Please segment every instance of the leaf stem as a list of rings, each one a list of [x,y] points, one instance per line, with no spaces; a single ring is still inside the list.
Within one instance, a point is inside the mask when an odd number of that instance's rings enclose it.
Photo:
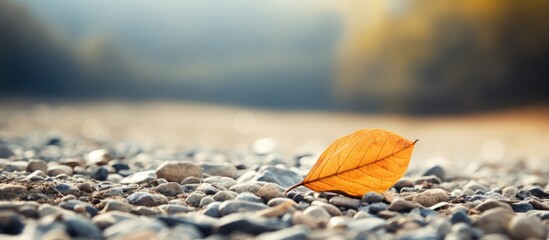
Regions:
[[[287,194],[289,191],[302,185],[303,185],[303,181],[301,182],[300,182],[291,186],[283,192],[283,194]]]

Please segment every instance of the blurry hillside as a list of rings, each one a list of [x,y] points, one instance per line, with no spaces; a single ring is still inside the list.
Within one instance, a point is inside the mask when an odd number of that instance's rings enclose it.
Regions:
[[[185,100],[277,108],[351,110],[416,114],[455,113],[549,104],[547,58],[549,54],[549,1],[442,1],[436,2],[388,0],[371,2],[353,1],[263,1],[240,0],[221,3],[217,1],[107,1],[79,2],[64,0],[2,0],[0,5],[0,94],[3,98],[108,99],[152,99]]]

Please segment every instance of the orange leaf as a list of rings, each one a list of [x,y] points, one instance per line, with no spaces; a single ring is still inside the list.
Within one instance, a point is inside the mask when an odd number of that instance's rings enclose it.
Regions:
[[[361,129],[338,139],[334,142],[324,151],[303,181],[287,189],[287,192],[294,188],[302,185],[318,192],[337,192],[351,196],[359,197],[366,193],[371,191],[378,192],[384,192],[403,176],[408,166],[409,162],[414,146],[417,141],[412,142],[403,138],[396,134],[382,129]]]

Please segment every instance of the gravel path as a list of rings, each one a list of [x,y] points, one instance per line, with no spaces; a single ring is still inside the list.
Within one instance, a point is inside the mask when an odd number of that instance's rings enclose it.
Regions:
[[[488,161],[470,161],[461,168],[453,168],[451,164],[412,164],[405,177],[384,194],[367,193],[359,200],[331,193],[315,193],[302,186],[283,195],[284,188],[301,181],[316,160],[318,152],[314,150],[285,151],[277,149],[273,139],[259,139],[248,146],[225,150],[195,147],[171,147],[161,144],[157,145],[60,134],[55,135],[33,130],[25,133],[0,135],[0,239],[252,239],[531,239],[547,239],[549,230],[549,170],[545,158],[529,161],[513,160],[500,164]]]

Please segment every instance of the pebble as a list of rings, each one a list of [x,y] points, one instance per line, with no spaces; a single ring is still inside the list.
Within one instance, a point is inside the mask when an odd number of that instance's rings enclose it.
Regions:
[[[153,190],[166,196],[175,196],[180,194],[184,192],[183,191],[182,187],[179,183],[175,182],[166,182],[168,183],[163,183],[153,188]]]
[[[255,235],[261,234],[261,233],[277,231],[283,229],[288,225],[281,221],[276,218],[268,218],[270,219],[244,214],[238,214],[234,214],[221,218],[218,229],[218,233],[223,234],[229,234],[238,231]]]
[[[452,224],[463,223],[470,225],[472,221],[471,222],[471,218],[467,215],[467,213],[463,211],[455,211],[451,216],[450,220]]]
[[[311,203],[311,206],[318,206],[323,208],[332,216],[341,216],[342,214],[341,210],[333,205],[320,201],[316,200]]]
[[[219,210],[222,216],[224,216],[235,213],[244,212],[253,212],[265,209],[269,206],[266,205],[261,203],[256,203],[247,201],[235,200],[229,200],[224,202],[219,206]]]
[[[309,216],[315,219],[323,224],[327,224],[330,219],[331,215],[323,208],[318,206],[310,206],[303,212],[304,214]]]
[[[243,193],[239,193],[235,199],[238,200],[248,201],[252,202],[263,203],[263,200],[258,196],[252,193],[248,192],[241,192]],[[268,202],[270,202],[276,199],[270,199],[272,200]],[[287,199],[285,198],[284,198],[282,199]],[[271,206],[270,203],[269,206]]]
[[[483,202],[475,207],[475,209],[480,211],[483,212],[490,209],[497,208],[504,208],[510,210],[512,210],[511,206],[508,204],[504,202],[496,200],[487,200]]]
[[[10,158],[10,157],[15,155],[8,147],[4,146],[1,146],[0,144],[0,158],[4,158],[5,159]]]
[[[234,199],[237,195],[237,193],[230,191],[219,191],[213,196],[213,200],[222,202],[228,200]]]
[[[511,208],[512,208],[514,212],[527,212],[535,209],[533,207],[530,203],[526,202],[518,202],[520,203],[515,203],[511,204]]]
[[[440,166],[437,165],[430,168],[423,173],[422,176],[435,176],[440,179],[445,179],[445,169]]]
[[[329,203],[330,203],[338,207],[342,207],[346,208],[357,209],[359,206],[360,208],[360,201],[359,199],[355,199],[342,196],[335,196],[331,198],[330,197]]]
[[[206,195],[202,193],[197,192],[193,192],[185,199],[185,203],[186,203],[191,206],[198,207],[200,204],[200,202]]]
[[[362,201],[370,204],[372,203],[381,202],[384,200],[384,196],[378,193],[374,192],[368,192],[362,196]]]
[[[284,195],[280,187],[272,183],[267,183],[261,187],[258,191],[257,193],[259,197],[263,199],[264,202],[268,202],[270,200],[274,198],[280,197],[284,197]]]
[[[310,232],[309,228],[302,226],[296,225],[298,226],[294,226],[277,231],[273,232],[265,233],[258,235],[257,238],[259,240],[281,240],[285,239],[290,240],[304,240],[309,239],[310,233]]]
[[[128,176],[124,178],[119,182],[122,184],[141,184],[149,182],[156,179],[156,174],[154,170],[150,170],[148,171],[144,171],[135,173]]]
[[[364,218],[360,219],[356,219],[348,223],[348,227],[352,230],[359,232],[366,231],[370,232],[371,231],[382,228],[386,226],[386,223],[384,219],[378,218]]]
[[[27,194],[28,192],[26,187],[25,186],[10,184],[0,184],[0,200],[13,200],[17,198],[23,198],[28,195]]]
[[[449,195],[445,190],[439,189],[430,189],[423,192],[419,193],[413,197],[412,201],[416,202],[426,207],[430,207],[440,202],[448,201]]]
[[[24,161],[10,161],[12,162],[8,162],[4,167],[4,170],[8,172],[22,171],[26,171],[28,164],[28,162]]]
[[[23,230],[25,226],[25,222],[24,224],[22,217],[20,215],[13,211],[3,210],[5,211],[0,211],[0,236],[4,234],[12,235],[16,235],[20,234]]]
[[[117,200],[111,199],[106,201],[105,206],[103,209],[103,211],[107,212],[109,211],[113,211],[130,212],[134,207],[131,205],[125,202],[124,202]]]
[[[99,149],[90,152],[87,157],[88,161],[87,160],[87,165],[105,165],[110,161],[113,159],[113,158],[107,149]]]
[[[546,239],[548,235],[548,229],[546,225],[544,226],[540,219],[536,217],[531,217],[524,215],[515,215],[510,221],[508,225],[508,230],[511,236],[517,239]]]
[[[92,178],[100,181],[104,181],[107,180],[108,174],[109,176],[109,171],[104,167],[100,167],[96,169],[95,169],[92,174]]]
[[[423,177],[419,177],[414,183],[416,185],[422,185],[427,183],[428,184],[439,184],[442,182],[441,179],[436,176],[421,176]]]
[[[533,187],[526,190],[527,192],[530,196],[534,196],[542,199],[549,198],[549,193],[545,192],[544,190],[539,187]]]
[[[70,216],[65,219],[64,223],[67,229],[67,233],[72,237],[76,238],[91,239],[102,239],[102,233],[100,229],[88,219],[82,217]]]
[[[203,182],[205,183],[216,184],[220,185],[228,189],[233,186],[236,185],[237,182],[233,178],[221,176],[213,176],[206,178]],[[185,181],[184,179],[183,181]]]
[[[42,160],[38,159],[33,159],[29,160],[26,170],[28,172],[34,172],[38,170],[42,171],[43,173],[47,172],[48,168],[48,166],[46,162]]]
[[[376,214],[378,214],[380,212],[388,209],[388,205],[384,203],[378,202],[376,203],[374,203],[368,206],[366,209],[369,213]]]
[[[219,210],[221,203],[222,202],[213,202],[209,204],[208,205],[204,210],[202,213],[207,216],[209,216],[215,218],[219,218],[222,216],[220,210]]]
[[[393,186],[397,191],[398,192],[400,192],[402,188],[408,187],[412,187],[414,186],[414,182],[412,180],[403,178],[403,179],[398,180]]]
[[[70,166],[64,165],[56,165],[52,166],[49,166],[47,171],[47,175],[50,176],[57,176],[63,174],[67,174],[65,175],[72,176],[73,174],[73,170]]]
[[[462,188],[467,189],[474,191],[480,190],[484,192],[488,192],[490,190],[485,186],[480,184],[472,180],[472,181],[469,182]]]
[[[274,166],[265,166],[261,168],[258,171],[250,181],[259,181],[270,182],[275,183],[283,187],[289,187],[301,181],[302,179],[298,174],[288,169],[285,169]]]
[[[157,197],[156,199],[152,194],[145,192],[135,192],[130,195],[126,198],[129,203],[134,205],[143,206],[154,206],[158,205]]]
[[[167,204],[157,207],[166,214],[171,215],[183,213],[187,213],[195,210],[193,209],[195,208],[191,208],[184,206],[172,204]]]
[[[28,175],[26,178],[27,179],[31,181],[42,181],[48,176],[45,173],[39,170],[37,170]]]
[[[184,179],[191,176],[196,177],[201,177],[202,173],[200,167],[192,162],[184,161],[166,161],[157,168],[155,173],[158,178],[163,178],[169,181],[174,182],[180,182]]]
[[[515,186],[508,186],[502,189],[502,195],[507,198],[511,199],[515,197],[518,191],[518,188]]]
[[[513,217],[514,213],[508,209],[504,208],[494,208],[488,210],[484,212],[473,222],[473,226],[482,229],[486,234],[495,233],[508,234],[507,226]]]
[[[65,196],[71,194],[77,196],[81,195],[80,194],[80,189],[76,186],[72,184],[66,183],[61,183],[57,185],[56,184],[55,188],[58,192]]]
[[[227,177],[233,179],[237,178],[238,172],[238,171],[235,166],[227,162],[206,162],[208,163],[204,163],[200,164],[200,167],[204,173],[209,175],[212,176],[218,176]]]
[[[160,232],[165,226],[162,222],[154,219],[141,218],[139,219],[129,219],[115,223],[104,230],[104,237],[110,239],[158,239],[156,233]]]
[[[117,223],[126,221],[128,220],[137,219],[138,217],[132,214],[124,212],[117,211],[114,211],[110,212],[106,212],[98,215],[92,218],[92,222],[98,227],[101,229],[105,229]]]
[[[214,198],[210,196],[206,196],[200,200],[199,207],[202,208],[208,206],[210,203],[215,202]]]
[[[412,202],[399,198],[397,198],[391,203],[387,209],[391,211],[402,212],[409,212],[413,209],[415,208],[422,207],[422,206],[416,203]]]

